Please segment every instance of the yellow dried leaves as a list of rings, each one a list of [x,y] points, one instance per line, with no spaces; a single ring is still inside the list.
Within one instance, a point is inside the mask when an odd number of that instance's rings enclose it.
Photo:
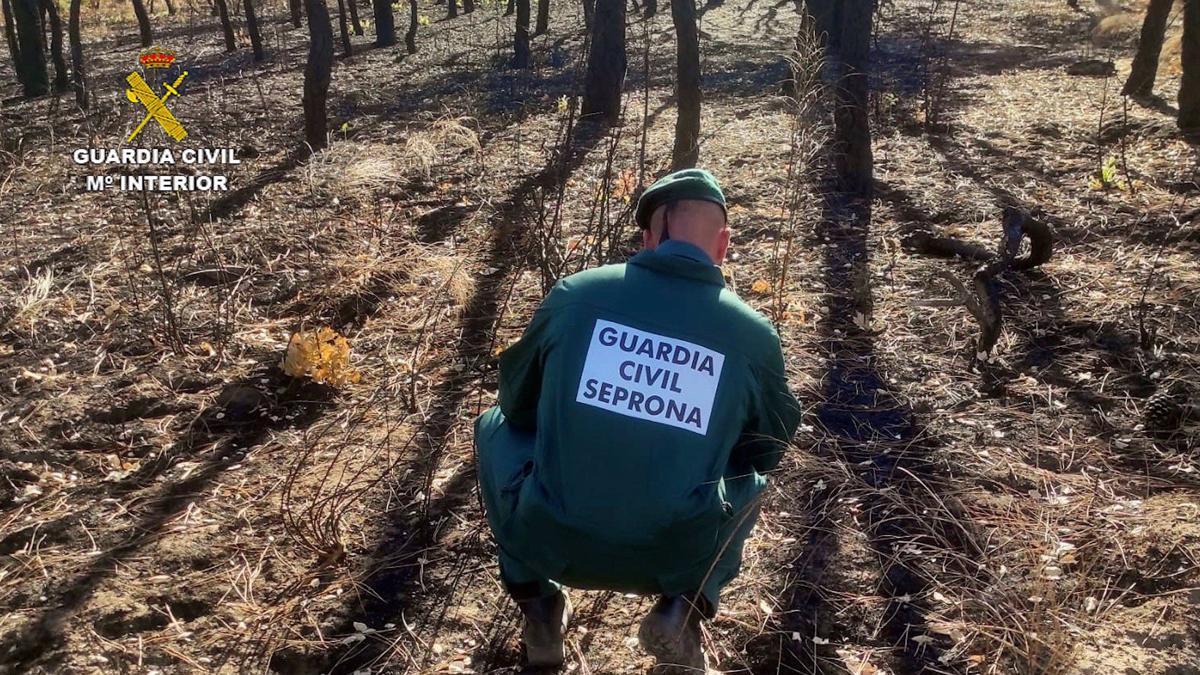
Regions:
[[[632,195],[638,184],[637,176],[632,169],[628,169],[617,176],[614,187],[611,193],[611,199],[617,200],[621,200],[627,203],[631,201]]]
[[[754,281],[751,287],[751,292],[760,295],[767,295],[771,290],[771,286],[769,282],[764,279],[759,279]]]
[[[334,386],[360,382],[361,374],[350,365],[350,346],[348,340],[329,327],[322,327],[315,331],[298,331],[291,336],[283,362],[282,368],[287,375],[294,377],[308,377],[317,382]]]

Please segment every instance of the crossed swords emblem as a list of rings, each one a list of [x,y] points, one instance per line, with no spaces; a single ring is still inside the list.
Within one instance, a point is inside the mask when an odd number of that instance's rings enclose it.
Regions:
[[[176,141],[180,141],[187,137],[187,132],[166,106],[166,101],[172,96],[180,96],[178,89],[188,72],[184,70],[172,84],[164,84],[165,92],[160,96],[154,92],[138,72],[131,72],[126,79],[129,85],[126,95],[130,102],[140,102],[148,112],[130,135],[126,142],[132,141],[142,130],[151,119],[157,121],[164,131]]]

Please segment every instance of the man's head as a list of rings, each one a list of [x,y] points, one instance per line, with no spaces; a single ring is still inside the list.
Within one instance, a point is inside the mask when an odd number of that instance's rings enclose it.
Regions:
[[[715,178],[705,170],[690,169],[669,174],[653,184],[644,192],[638,202],[635,217],[643,232],[644,248],[653,249],[660,243],[669,239],[684,241],[703,249],[717,265],[722,263],[728,250],[730,235],[726,216],[724,195]]]

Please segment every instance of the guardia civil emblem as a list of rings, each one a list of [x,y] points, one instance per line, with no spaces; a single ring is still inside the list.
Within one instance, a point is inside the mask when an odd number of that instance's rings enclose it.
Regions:
[[[152,119],[172,138],[178,142],[187,137],[187,131],[166,105],[171,96],[181,97],[179,89],[188,73],[182,70],[171,82],[169,77],[176,60],[176,53],[172,50],[152,46],[141,53],[138,60],[146,76],[134,69],[127,77],[126,98],[133,103],[140,103],[144,110],[144,116],[128,138],[128,143],[138,136]],[[154,87],[160,78],[162,90],[161,94],[156,91]]]

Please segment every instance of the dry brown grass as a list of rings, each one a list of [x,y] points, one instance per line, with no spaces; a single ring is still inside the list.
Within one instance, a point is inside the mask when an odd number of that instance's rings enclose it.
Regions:
[[[26,272],[26,282],[24,287],[17,295],[13,302],[14,310],[9,322],[12,327],[27,330],[34,330],[39,317],[48,310],[53,301],[51,297],[53,291],[55,277],[53,268],[48,266],[33,273]]]
[[[303,167],[304,178],[314,194],[327,198],[345,201],[352,204],[369,202],[401,184],[405,178],[404,162],[399,148],[395,146],[348,141],[334,144],[325,151],[315,154]]]
[[[1136,48],[1144,16],[1146,2],[1139,1],[1128,5],[1111,2],[1097,3],[1096,23],[1092,33],[1092,42],[1098,46],[1115,48],[1122,47]],[[1181,53],[1181,44],[1182,32],[1180,12],[1175,10],[1171,16],[1159,61],[1160,71],[1172,75],[1178,75],[1182,72]]]
[[[447,94],[443,83],[473,67],[491,78],[490,49],[464,55],[426,50],[399,63],[389,50],[366,50],[336,67],[337,96],[400,79],[406,91],[436,91],[439,112],[361,114],[343,139],[275,182],[223,222],[194,223],[187,199],[155,203],[164,217],[162,250],[187,348],[171,355],[161,337],[162,302],[139,211],[113,197],[49,198],[15,217],[0,242],[7,268],[53,259],[41,272],[0,275],[0,285],[38,332],[0,330],[0,641],[6,644],[46,610],[79,597],[33,670],[329,670],[321,658],[366,646],[395,672],[505,671],[519,667],[514,611],[496,582],[494,550],[474,494],[471,422],[495,397],[493,348],[517,338],[542,296],[542,279],[525,250],[497,248],[497,236],[536,222],[511,194],[556,159],[556,91],[518,114],[490,111],[478,92]],[[703,158],[728,188],[736,240],[730,268],[746,291],[765,279],[771,291],[744,297],[777,322],[795,386],[809,414],[770,490],[761,523],[706,643],[723,669],[765,673],[826,667],[861,674],[918,670],[991,673],[1159,672],[1198,653],[1187,631],[1196,574],[1195,445],[1152,438],[1137,428],[1146,393],[1160,381],[1196,382],[1194,229],[1174,224],[1147,294],[1154,349],[1136,348],[1136,308],[1157,250],[1148,240],[1179,207],[1194,155],[1151,109],[1132,108],[1126,141],[1138,192],[1089,189],[1088,177],[1118,146],[1095,138],[1104,86],[1106,133],[1114,133],[1113,82],[1064,76],[1057,64],[1083,45],[1045,44],[1052,68],[990,70],[973,52],[960,56],[969,81],[950,80],[946,116],[951,132],[927,134],[905,121],[911,101],[887,88],[877,126],[878,197],[866,244],[871,255],[848,288],[831,287],[819,180],[828,109],[816,94],[791,108],[764,78],[793,46],[789,10],[742,2],[707,11],[704,31],[720,38],[707,53]],[[977,330],[965,310],[927,301],[948,291],[936,272],[971,267],[907,253],[899,238],[914,222],[991,246],[997,238],[997,188],[1041,206],[1064,232],[1064,247],[1040,275],[1002,280],[1007,324],[994,361],[973,369],[966,349]],[[561,228],[550,243],[569,267],[597,264],[611,254],[587,243],[614,240],[617,257],[632,247],[624,183],[638,172],[640,114],[631,114],[565,177]],[[917,438],[852,444],[812,421],[828,394],[832,341],[853,348],[920,428]],[[605,593],[578,593],[579,627],[569,637],[576,672],[635,672],[649,663],[627,639],[649,602]],[[274,371],[292,329],[331,323],[348,336],[364,382],[334,392],[278,379]],[[258,92],[214,85],[209,93],[256,131],[252,139],[197,119],[197,135],[253,143],[264,155],[234,175],[235,186],[276,163],[295,142],[287,126],[259,109]],[[19,155],[2,155],[4,197],[32,195],[70,174],[58,147],[37,142],[47,107],[39,103],[14,107],[34,120]],[[649,98],[630,91],[629,111],[665,106],[646,131],[651,180],[672,146],[671,82],[653,77]],[[1008,3],[963,4],[959,36],[964,43],[1003,44]],[[481,13],[429,29],[459,46],[494,35]],[[848,294],[874,303],[863,325],[829,325],[829,303]],[[673,67],[671,23],[661,16],[650,24],[656,70]],[[298,87],[295,61],[255,73],[269,95]],[[234,422],[228,391],[256,389],[262,408]],[[124,114],[54,130],[114,134]],[[114,74],[116,58],[97,46],[98,78]],[[448,213],[444,226],[422,229],[417,220],[432,209]],[[1044,0],[1030,9],[1072,19],[1059,0]],[[910,71],[885,61],[880,86]],[[929,3],[900,2],[895,11],[922,16]],[[904,457],[889,474],[871,462],[877,457]],[[305,32],[286,32],[287,44],[302,55]],[[816,81],[815,62],[801,58],[802,79]],[[912,626],[888,625],[900,610]]]

